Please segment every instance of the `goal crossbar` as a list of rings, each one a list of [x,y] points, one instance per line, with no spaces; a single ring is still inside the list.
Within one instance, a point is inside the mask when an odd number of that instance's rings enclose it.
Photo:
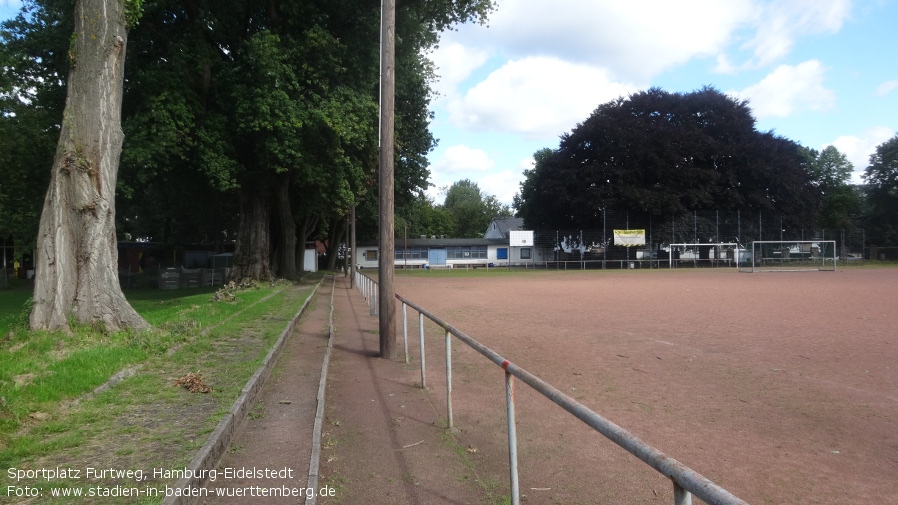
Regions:
[[[807,271],[835,271],[837,262],[836,251],[836,240],[768,240],[766,241],[751,241],[751,250],[746,250],[744,256],[738,265],[741,272],[784,272]]]

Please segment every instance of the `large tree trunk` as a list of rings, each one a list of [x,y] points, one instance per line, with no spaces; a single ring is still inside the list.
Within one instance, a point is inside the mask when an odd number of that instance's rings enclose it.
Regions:
[[[66,106],[49,188],[44,203],[37,242],[38,251],[33,308],[30,317],[31,329],[68,329],[70,321],[87,324],[100,324],[110,331],[126,328],[146,328],[150,325],[134,311],[122,294],[117,273],[118,255],[115,227],[115,194],[118,168],[123,139],[120,121],[127,28],[122,0],[78,0],[75,12],[75,32],[71,51],[72,67],[69,74]]]
[[[341,244],[341,239],[344,235],[345,223],[345,218],[339,218],[334,220],[329,234],[327,246],[327,254],[328,256],[326,269],[330,271],[336,271],[336,262],[339,252]]]
[[[269,211],[268,204],[264,191],[258,188],[242,188],[239,192],[240,213],[234,254],[233,267],[230,274],[230,279],[238,282],[246,280],[266,280],[270,279],[269,254]]]
[[[319,216],[315,215],[310,216],[306,216],[299,228],[299,234],[298,238],[299,246],[297,250],[296,262],[299,272],[306,272],[305,259],[305,246],[309,236],[314,232],[319,220]]]
[[[279,277],[294,280],[297,276],[296,260],[297,252],[296,224],[292,210],[289,194],[290,186],[290,179],[288,174],[284,174],[280,179],[276,191],[276,204],[279,229],[278,249],[276,253],[277,273]]]

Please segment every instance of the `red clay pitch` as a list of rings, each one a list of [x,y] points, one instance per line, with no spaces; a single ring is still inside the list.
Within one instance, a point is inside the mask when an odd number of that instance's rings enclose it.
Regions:
[[[510,275],[488,271],[474,277],[396,276],[396,291],[567,394],[750,503],[795,503],[886,504],[898,501],[898,269],[849,269],[833,272],[739,273],[731,269],[654,270],[650,271],[529,272]],[[519,382],[517,396],[521,489],[527,503],[672,503],[672,485],[667,479]],[[453,342],[453,406],[458,443],[464,445],[479,474],[501,488],[508,485],[503,371],[457,340]],[[425,320],[429,392],[436,406],[445,405],[444,331]],[[418,364],[417,313],[409,309],[409,353]]]

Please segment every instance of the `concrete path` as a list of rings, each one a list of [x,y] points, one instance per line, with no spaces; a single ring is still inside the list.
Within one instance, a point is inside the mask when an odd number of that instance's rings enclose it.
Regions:
[[[317,405],[316,398],[324,355],[328,341],[328,321],[333,283],[325,279],[283,350],[272,374],[219,464],[217,479],[207,485],[210,495],[199,502],[206,504],[220,504],[305,503],[312,447],[313,427]],[[272,490],[291,497],[271,497]]]
[[[199,501],[205,504],[315,503],[322,504],[479,504],[493,495],[478,480],[470,457],[445,428],[445,400],[438,362],[428,376],[430,391],[421,390],[417,344],[410,364],[378,358],[378,317],[370,315],[369,308],[358,291],[349,287],[349,279],[338,275],[334,288],[334,339],[327,382],[317,493],[314,500],[306,501],[317,393],[328,334],[327,327],[332,284],[325,279],[308,312],[303,316],[262,393],[219,466],[219,471],[242,472],[242,478],[218,478],[206,487],[212,492],[244,495],[231,497],[209,496]],[[402,342],[401,304],[399,308],[398,337],[401,354]],[[431,351],[434,361],[444,350],[438,345]],[[296,495],[289,497],[271,497],[271,493]]]

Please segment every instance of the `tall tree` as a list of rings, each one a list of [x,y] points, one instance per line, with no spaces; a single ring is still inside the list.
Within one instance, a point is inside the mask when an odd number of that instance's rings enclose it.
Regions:
[[[868,186],[868,197],[870,209],[867,218],[867,224],[870,234],[879,245],[898,245],[898,133],[893,138],[879,145],[871,156],[869,165],[865,170],[863,177]]]
[[[454,225],[452,236],[456,238],[471,238],[482,237],[492,220],[497,217],[507,217],[511,215],[510,209],[500,203],[494,195],[484,194],[476,183],[467,179],[453,183],[447,190],[443,207],[452,218]]]
[[[101,324],[108,330],[127,328],[143,328],[149,326],[127,302],[119,285],[117,270],[117,248],[115,228],[115,193],[119,160],[123,138],[120,118],[128,21],[139,16],[140,0],[78,0],[75,10],[75,27],[70,54],[71,66],[68,79],[68,91],[61,132],[40,223],[33,309],[29,318],[32,329],[53,329],[68,328],[70,320],[87,324]]]
[[[3,171],[3,182],[0,186],[0,236],[14,239],[20,250],[32,250],[35,245],[42,204],[50,178],[49,166],[53,163],[55,146],[59,140],[60,122],[66,99],[66,75],[69,69],[67,50],[73,33],[72,16],[75,0],[54,0],[39,9],[29,1],[15,18],[3,22],[0,28],[0,127],[0,165]]]
[[[690,93],[671,93],[655,88],[600,105],[584,122],[562,137],[558,150],[540,153],[534,168],[529,171],[515,202],[517,211],[529,227],[546,227],[560,229],[586,229],[598,226],[606,209],[638,211],[650,216],[669,217],[694,209],[748,210],[767,209],[784,213],[795,221],[787,224],[810,227],[816,215],[819,197],[810,190],[813,180],[796,143],[770,133],[760,133],[754,129],[755,121],[746,102],[735,100],[712,88],[706,88]]]
[[[835,146],[828,146],[818,153],[815,149],[808,149],[806,153],[808,157],[810,169],[815,179],[815,185],[822,196],[822,203],[819,223],[821,227],[831,229],[850,229],[854,227],[856,217],[860,211],[861,201],[860,195],[850,183],[850,179],[854,168],[846,155],[838,150]]]
[[[124,89],[123,128],[129,141],[124,145],[119,181],[119,225],[132,236],[174,243],[239,240],[237,276],[291,275],[290,248],[300,258],[305,237],[326,238],[329,226],[355,204],[362,225],[375,223],[377,65],[379,6],[350,0],[267,1],[231,0],[163,0],[147,3],[140,25],[129,33],[128,54],[129,75]],[[426,155],[436,142],[427,130],[433,68],[424,55],[437,41],[439,32],[455,23],[483,19],[495,6],[490,0],[415,0],[400,3],[397,14],[397,76],[396,173],[397,211],[413,203],[427,186]],[[28,45],[27,57],[14,61],[22,79],[0,89],[0,100],[5,89],[37,89],[41,94],[60,82],[64,90],[70,28],[58,37],[59,26],[70,26],[74,0],[27,0],[32,15],[17,33],[24,35],[0,51],[2,62],[5,49]],[[10,130],[26,123],[22,113],[17,121],[0,124]],[[54,77],[50,63],[61,59],[63,65]],[[37,138],[36,133],[17,129],[20,138]],[[53,148],[39,150],[52,160]],[[50,116],[61,117],[61,104]]]

